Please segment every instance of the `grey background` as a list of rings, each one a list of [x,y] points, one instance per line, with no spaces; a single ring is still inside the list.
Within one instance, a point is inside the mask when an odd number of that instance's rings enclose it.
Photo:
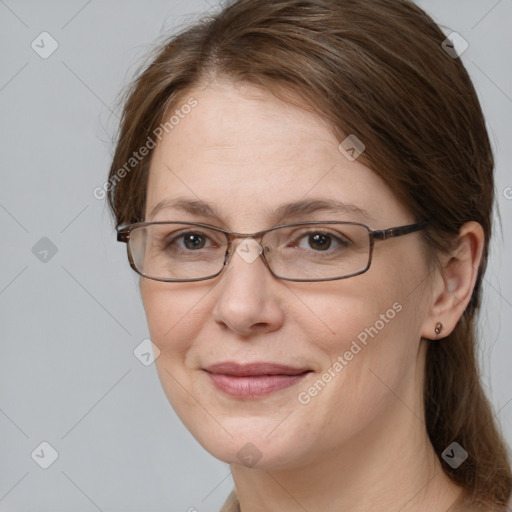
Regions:
[[[229,466],[213,458],[198,445],[173,412],[161,388],[154,365],[146,367],[132,353],[148,333],[135,275],[128,266],[124,247],[115,242],[113,225],[103,201],[96,200],[91,191],[105,182],[112,150],[111,141],[117,122],[116,98],[156,39],[214,5],[201,0],[177,1],[30,1],[0,0],[0,137],[1,143],[0,226],[1,240],[0,267],[0,511],[70,511],[74,512],[115,511],[217,511],[232,487]],[[512,440],[512,395],[510,370],[512,322],[512,272],[510,268],[512,229],[511,121],[512,110],[512,0],[424,0],[418,3],[449,31],[458,31],[470,44],[462,57],[480,95],[497,158],[497,195],[503,224],[493,243],[493,253],[485,284],[484,313],[481,319],[483,379],[509,444]],[[42,59],[30,46],[42,31],[48,31],[60,46],[48,59]],[[45,471],[30,456],[43,440],[58,450],[58,459]],[[46,236],[58,251],[41,260],[49,242],[38,242]]]

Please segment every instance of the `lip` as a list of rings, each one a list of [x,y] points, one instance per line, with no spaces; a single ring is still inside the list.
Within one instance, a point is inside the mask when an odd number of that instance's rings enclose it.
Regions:
[[[205,368],[206,371],[213,374],[220,374],[239,377],[261,376],[268,375],[297,375],[311,370],[308,368],[303,367],[303,368],[268,362],[259,362],[247,363],[243,364],[229,361],[227,362],[222,362],[211,365]]]
[[[259,362],[244,364],[232,362],[223,362],[206,367],[205,371],[216,388],[228,395],[238,398],[255,398],[265,396],[296,384],[312,371],[307,368],[298,368],[280,364],[265,362]]]

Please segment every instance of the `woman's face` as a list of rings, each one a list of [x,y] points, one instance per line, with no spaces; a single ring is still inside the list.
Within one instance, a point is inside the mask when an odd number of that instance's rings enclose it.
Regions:
[[[420,339],[427,308],[428,267],[416,233],[376,243],[371,266],[366,273],[346,279],[322,282],[290,282],[273,277],[260,258],[251,261],[235,251],[227,268],[216,278],[199,282],[171,283],[142,279],[141,290],[152,340],[161,352],[155,363],[164,389],[178,416],[205,449],[221,460],[265,468],[297,467],[342,450],[355,449],[383,420],[420,414],[423,349]],[[244,233],[251,233],[279,224],[306,221],[356,221],[378,230],[415,222],[384,182],[358,159],[352,161],[338,149],[340,142],[323,119],[293,106],[256,87],[215,83],[205,89],[195,88],[184,101],[193,96],[198,104],[179,120],[157,146],[152,158],[147,197],[146,221],[197,221]],[[220,363],[274,363],[307,372],[298,377],[226,377],[222,368],[215,378],[205,369]],[[293,216],[277,217],[271,213],[283,204],[317,200],[338,200],[350,206],[343,210],[296,211]],[[215,212],[195,212],[168,206],[151,213],[158,203],[177,199],[207,202]],[[261,392],[261,383],[278,383],[271,392]],[[234,250],[244,241],[236,239]]]

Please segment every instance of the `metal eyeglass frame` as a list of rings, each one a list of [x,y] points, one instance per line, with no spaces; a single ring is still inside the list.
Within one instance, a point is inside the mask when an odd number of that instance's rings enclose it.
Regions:
[[[368,231],[369,239],[369,247],[368,262],[365,268],[356,272],[338,277],[311,279],[295,279],[282,277],[272,271],[265,256],[265,249],[260,254],[266,267],[274,277],[288,281],[303,282],[310,282],[327,281],[343,279],[359,275],[367,271],[371,265],[375,241],[381,241],[415,232],[424,229],[428,222],[424,222],[388,228],[383,230],[374,230],[364,224],[356,222],[334,221],[311,221],[277,225],[270,228],[249,234],[228,231],[218,227],[202,223],[178,221],[160,221],[156,222],[138,222],[117,229],[117,241],[127,243],[127,252],[130,265],[133,270],[144,278],[164,282],[192,282],[212,279],[218,276],[227,266],[231,258],[230,250],[233,240],[237,238],[250,238],[259,239],[259,244],[265,234],[274,230],[285,227],[334,224],[341,225],[356,225],[364,227]],[[223,265],[219,271],[212,275],[200,278],[175,279],[171,278],[158,278],[147,276],[137,269],[130,250],[129,242],[131,230],[151,225],[161,225],[163,224],[174,224],[203,227],[222,233],[227,237],[227,247]]]

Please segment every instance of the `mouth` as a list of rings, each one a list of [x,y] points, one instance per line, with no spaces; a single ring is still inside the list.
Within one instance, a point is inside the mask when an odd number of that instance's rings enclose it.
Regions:
[[[306,368],[300,368],[274,363],[256,363],[242,364],[231,362],[223,362],[208,367],[204,369],[216,389],[230,396],[238,398],[256,398],[268,395],[296,384],[313,370]]]

